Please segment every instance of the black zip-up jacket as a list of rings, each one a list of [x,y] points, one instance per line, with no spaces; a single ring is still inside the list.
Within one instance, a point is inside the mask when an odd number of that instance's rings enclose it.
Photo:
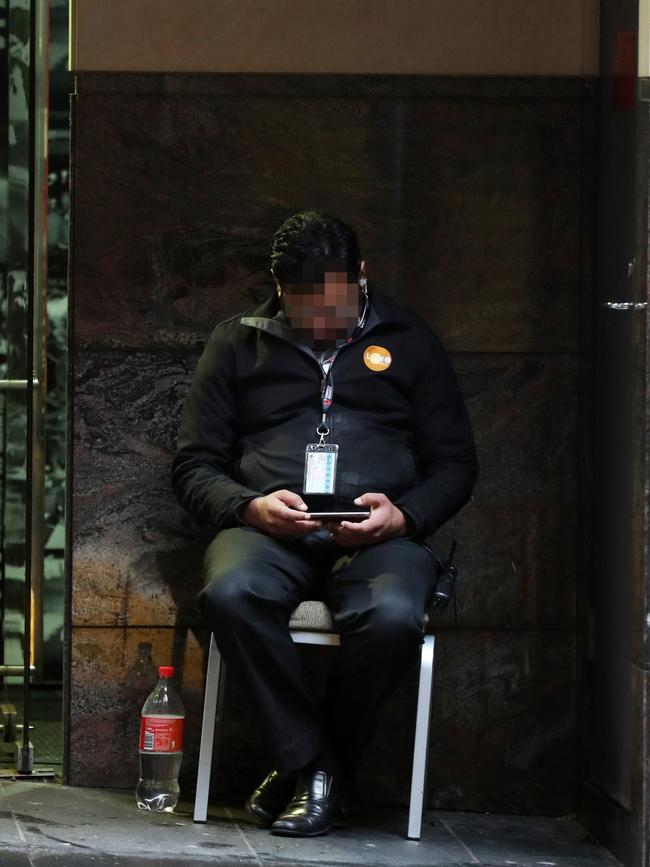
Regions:
[[[366,492],[381,492],[414,521],[414,539],[429,536],[468,502],[479,471],[471,426],[448,356],[435,332],[417,315],[378,290],[372,290],[370,312],[364,328],[339,350],[331,369],[334,391],[328,418],[329,441],[339,445],[335,506],[354,509],[353,499]],[[316,430],[321,418],[321,384],[323,376],[318,356],[288,327],[276,294],[262,304],[218,324],[210,334],[194,375],[184,409],[172,471],[172,483],[177,500],[198,519],[218,529],[239,524],[238,512],[252,498],[285,488],[302,495],[306,444],[318,442]],[[388,351],[389,367],[373,371],[363,360],[369,346]]]

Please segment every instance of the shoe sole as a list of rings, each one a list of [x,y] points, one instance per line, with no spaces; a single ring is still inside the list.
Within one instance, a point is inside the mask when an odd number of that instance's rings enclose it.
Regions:
[[[276,829],[271,826],[271,832],[273,835],[308,838],[320,836],[328,834],[334,826],[333,824],[322,830],[310,832],[303,832],[287,829]]]
[[[344,823],[335,819],[325,829],[311,832],[301,832],[295,830],[271,827],[271,833],[275,835],[297,837],[315,837],[327,834],[333,829],[345,827]]]

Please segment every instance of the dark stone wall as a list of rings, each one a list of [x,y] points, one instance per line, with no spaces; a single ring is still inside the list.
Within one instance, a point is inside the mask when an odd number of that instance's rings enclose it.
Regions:
[[[650,713],[650,512],[648,508],[648,456],[650,452],[650,346],[647,309],[612,310],[610,302],[648,302],[650,286],[649,182],[650,178],[650,78],[638,79],[630,103],[625,100],[625,86],[614,70],[621,34],[640,31],[639,4],[631,0],[603,0],[600,5],[600,68],[596,135],[598,142],[598,204],[594,232],[596,251],[594,289],[595,310],[594,347],[596,391],[594,397],[593,565],[586,601],[589,644],[584,671],[585,686],[579,711],[583,763],[577,813],[581,822],[626,865],[650,864]]]
[[[139,642],[151,642],[155,664],[174,663],[188,712],[184,789],[191,796],[196,766],[206,637],[195,604],[202,550],[209,538],[175,502],[168,477],[183,400],[204,341],[216,322],[243,309],[268,288],[266,258],[271,234],[287,215],[309,206],[335,214],[358,229],[371,280],[420,311],[434,325],[451,354],[475,429],[482,473],[473,500],[434,540],[443,548],[456,535],[460,576],[457,625],[451,610],[432,622],[437,638],[428,803],[438,808],[561,814],[574,809],[577,774],[576,691],[582,641],[580,586],[588,567],[584,512],[589,416],[593,103],[590,81],[579,79],[440,78],[423,76],[82,76],[74,103],[72,372],[73,422],[69,782],[82,785],[132,786],[137,778],[136,742],[125,742],[149,685],[134,676]],[[377,801],[407,802],[415,681],[413,670],[385,709],[363,772]],[[253,711],[233,676],[228,680],[224,736],[215,792],[233,803],[269,769]],[[317,684],[330,651],[304,648],[306,669]]]

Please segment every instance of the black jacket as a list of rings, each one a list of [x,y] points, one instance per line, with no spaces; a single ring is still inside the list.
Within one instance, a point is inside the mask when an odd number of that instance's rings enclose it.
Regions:
[[[418,315],[374,289],[371,295],[371,313],[358,337],[342,347],[332,366],[334,393],[328,420],[330,441],[339,445],[336,491],[337,507],[350,507],[354,498],[365,492],[382,492],[414,521],[416,539],[431,534],[468,502],[479,471],[470,422],[449,359],[437,336]],[[305,445],[319,441],[315,430],[321,417],[321,369],[317,356],[297,339],[285,321],[276,295],[261,304],[214,327],[197,366],[185,405],[172,470],[172,484],[178,501],[200,520],[217,528],[238,525],[237,512],[251,498],[285,488],[302,494]],[[364,362],[364,351],[374,345],[388,350],[391,360],[388,368],[374,372]]]

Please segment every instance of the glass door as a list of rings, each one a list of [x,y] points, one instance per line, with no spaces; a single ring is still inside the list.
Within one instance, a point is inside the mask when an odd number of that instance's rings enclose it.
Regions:
[[[51,776],[61,770],[61,627],[56,652],[46,652],[52,625],[51,609],[57,609],[54,619],[63,623],[63,574],[61,549],[59,563],[52,566],[50,551],[64,546],[53,537],[54,524],[61,539],[63,510],[57,509],[50,491],[56,473],[62,482],[64,454],[52,461],[47,432],[52,411],[48,383],[48,297],[48,116],[50,5],[46,0],[0,0],[0,77],[0,311],[2,347],[0,353],[0,605],[2,636],[0,647],[0,775]]]

